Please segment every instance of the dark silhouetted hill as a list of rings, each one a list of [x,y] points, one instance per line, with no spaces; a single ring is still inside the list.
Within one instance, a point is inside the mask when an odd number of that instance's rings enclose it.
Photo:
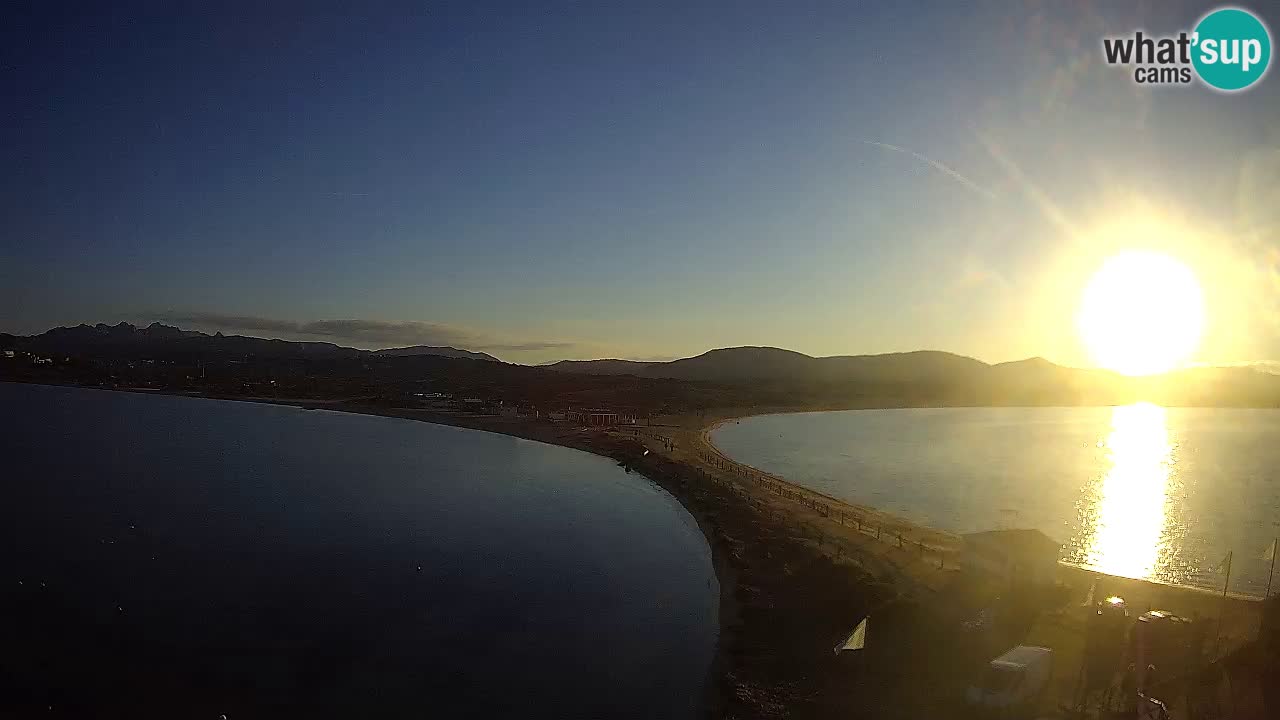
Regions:
[[[500,362],[499,359],[486,353],[463,350],[451,347],[443,347],[419,345],[399,348],[391,348],[374,351],[374,355],[389,357],[401,357],[423,355],[481,360],[496,362]]]
[[[1154,377],[1132,378],[1104,370],[1063,367],[1040,357],[992,365],[967,357],[939,351],[925,351],[856,356],[815,357],[776,348],[743,347],[714,350],[695,357],[665,362],[640,362],[619,360],[565,361],[546,366],[553,371],[604,376],[633,375],[646,378],[665,378],[774,389],[788,387],[800,402],[851,406],[900,405],[1112,405],[1144,400],[1171,405],[1202,405],[1280,407],[1280,376],[1246,367],[1188,369]]]
[[[419,346],[372,351],[342,346],[327,342],[304,342],[217,333],[213,335],[166,325],[157,322],[145,327],[137,327],[125,321],[114,325],[100,324],[54,328],[42,334],[24,337],[14,337],[11,343],[14,348],[47,355],[78,356],[130,359],[157,359],[241,356],[271,358],[393,356],[436,355],[446,357],[498,361],[492,356],[449,347]]]
[[[241,336],[211,335],[156,323],[140,328],[124,321],[115,325],[97,324],[55,328],[41,334],[18,339],[18,347],[23,350],[51,355],[129,358],[188,356],[208,354],[213,356],[238,355],[277,357],[316,355],[358,355],[364,351],[323,342],[297,342]]]
[[[816,358],[799,352],[769,347],[738,347],[712,350],[695,357],[665,362],[645,362],[620,360],[564,361],[546,366],[555,371],[603,375],[627,374],[645,377],[721,382],[764,381],[826,382],[854,380],[903,382],[929,378],[969,375],[989,366],[979,361],[945,352],[925,351],[859,356],[839,356]]]
[[[1132,378],[1101,370],[1064,367],[1039,357],[994,365],[939,350],[871,355],[819,357],[772,347],[719,348],[694,357],[662,362],[614,360],[564,361],[536,368],[502,362],[487,354],[446,347],[421,346],[372,351],[319,342],[299,342],[196,332],[155,323],[143,328],[123,323],[62,327],[31,337],[0,336],[0,347],[23,351],[23,356],[4,359],[3,376],[21,380],[176,388],[246,394],[289,387],[300,396],[317,397],[364,393],[387,397],[411,397],[423,390],[474,392],[484,397],[570,405],[621,402],[634,409],[657,410],[757,407],[808,409],[933,406],[1108,405],[1147,401],[1169,406],[1280,407],[1280,376],[1247,367],[1192,368],[1154,377]],[[37,363],[27,353],[54,359],[53,365]]]
[[[645,369],[650,366],[664,364],[659,362],[622,360],[618,359],[600,359],[596,360],[564,360],[540,366],[554,371],[578,374],[603,376],[614,375],[634,375],[638,377],[646,376]]]

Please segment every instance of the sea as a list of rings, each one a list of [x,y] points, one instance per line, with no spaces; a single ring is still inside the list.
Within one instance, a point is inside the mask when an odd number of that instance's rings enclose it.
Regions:
[[[732,458],[838,498],[883,509],[923,524],[958,533],[1007,528],[1036,528],[1061,543],[1061,561],[1111,574],[1218,590],[1228,584],[1233,592],[1262,596],[1272,573],[1275,542],[1280,533],[1280,410],[1261,409],[1168,408],[1140,403],[1116,407],[888,409],[806,413],[751,417],[722,424],[712,434],[713,443]]]
[[[718,633],[718,588],[708,547],[694,520],[674,498],[644,478],[595,455],[506,436],[404,420],[240,402],[0,383],[2,485],[0,491],[0,608],[6,629],[0,652],[0,716],[249,718],[282,717],[690,718],[700,716]]]

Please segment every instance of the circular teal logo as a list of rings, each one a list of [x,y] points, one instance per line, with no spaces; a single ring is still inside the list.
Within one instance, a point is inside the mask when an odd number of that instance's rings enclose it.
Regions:
[[[1228,92],[1242,90],[1256,83],[1266,73],[1271,56],[1271,37],[1265,24],[1250,12],[1237,8],[1221,8],[1206,15],[1194,29],[1192,62],[1200,78],[1211,87]]]

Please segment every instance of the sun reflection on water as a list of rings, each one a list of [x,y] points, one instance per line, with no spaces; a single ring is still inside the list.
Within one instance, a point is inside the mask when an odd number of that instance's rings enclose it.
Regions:
[[[1169,501],[1172,472],[1175,463],[1174,446],[1170,439],[1165,408],[1147,403],[1113,407],[1110,432],[1105,441],[1109,469],[1099,483],[1093,486],[1082,504],[1079,542],[1073,544],[1082,549],[1082,564],[1105,573],[1143,579],[1172,580],[1174,561],[1170,535]]]

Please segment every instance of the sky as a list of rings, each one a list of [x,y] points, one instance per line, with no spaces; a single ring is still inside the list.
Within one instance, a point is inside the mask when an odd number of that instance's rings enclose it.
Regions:
[[[1041,356],[1066,364],[1089,365],[1072,320],[1088,277],[1108,255],[1131,246],[1170,252],[1194,270],[1204,290],[1208,320],[1198,362],[1280,361],[1280,77],[1273,72],[1248,92],[1226,96],[1201,86],[1142,88],[1128,70],[1102,64],[1102,36],[1189,29],[1214,3],[613,3],[18,3],[0,28],[0,331],[31,335],[57,325],[126,321],[371,347],[448,343],[528,364],[566,358],[667,359],[727,346],[770,345],[821,356],[938,348],[994,362]]]

